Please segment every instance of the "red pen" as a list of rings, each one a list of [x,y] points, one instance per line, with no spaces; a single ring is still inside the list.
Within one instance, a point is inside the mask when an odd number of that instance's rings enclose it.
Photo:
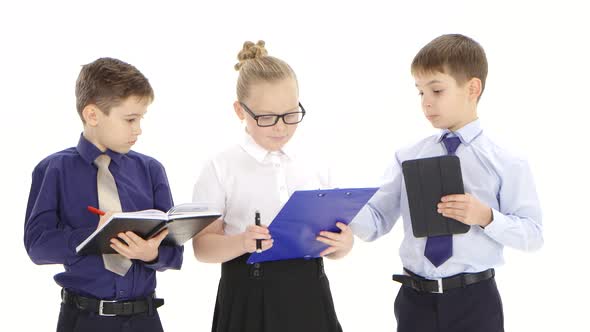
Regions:
[[[89,212],[93,213],[94,214],[102,216],[105,215],[105,212],[101,210],[91,206],[88,206],[87,208]]]

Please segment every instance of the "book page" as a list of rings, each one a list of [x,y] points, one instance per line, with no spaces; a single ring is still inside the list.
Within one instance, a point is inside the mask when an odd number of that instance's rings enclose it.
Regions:
[[[206,203],[184,203],[175,206],[171,208],[168,212],[169,217],[170,216],[179,215],[184,215],[188,214],[191,215],[195,215],[195,213],[207,211],[208,207]]]
[[[111,219],[118,218],[144,219],[156,219],[167,220],[167,216],[166,213],[159,210],[153,209],[145,210],[131,212],[127,212],[117,213],[112,216]]]

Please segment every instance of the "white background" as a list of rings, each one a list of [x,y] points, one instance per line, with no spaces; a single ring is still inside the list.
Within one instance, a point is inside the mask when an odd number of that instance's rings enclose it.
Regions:
[[[299,77],[301,99],[309,113],[295,137],[312,149],[323,149],[337,174],[348,186],[376,185],[396,149],[435,132],[421,114],[409,66],[417,50],[442,33],[464,33],[482,43],[489,58],[489,78],[478,110],[486,133],[502,145],[529,158],[544,211],[545,246],[536,253],[524,253],[505,248],[506,265],[497,269],[497,281],[503,298],[507,331],[586,331],[590,282],[588,273],[587,224],[588,166],[581,161],[587,155],[588,83],[590,53],[586,50],[590,28],[583,2],[500,1],[361,1],[290,1],[242,1],[163,2],[137,1],[3,1],[0,7],[0,141],[2,145],[1,200],[4,227],[0,303],[3,330],[54,331],[59,309],[59,288],[52,279],[62,266],[34,266],[25,252],[22,240],[25,210],[33,168],[43,157],[76,144],[82,127],[75,110],[74,84],[81,65],[103,56],[116,57],[135,65],[151,80],[157,96],[144,121],[144,133],[134,150],[157,157],[166,167],[176,203],[190,202],[193,184],[205,160],[239,139],[242,127],[232,110],[237,73],[232,69],[243,41],[265,39],[269,53],[290,63]],[[338,316],[345,331],[392,331],[395,327],[393,301],[398,288],[390,274],[402,271],[397,253],[402,231],[399,222],[390,234],[370,244],[357,240],[353,252],[343,260],[326,262]],[[218,265],[197,263],[189,245],[182,270],[158,274],[158,294],[168,301],[160,311],[166,331],[209,331],[220,269]]]

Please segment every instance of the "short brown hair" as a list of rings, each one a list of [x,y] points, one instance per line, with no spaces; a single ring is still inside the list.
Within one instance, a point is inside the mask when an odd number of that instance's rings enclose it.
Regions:
[[[130,96],[135,96],[139,98],[144,99],[149,103],[153,101],[154,97],[154,92],[147,78],[135,67],[127,63],[117,59],[111,58],[100,58],[92,62],[83,66],[77,79],[75,92],[76,96],[76,105],[78,113],[84,123],[82,112],[87,105],[96,104],[102,112],[108,115],[112,107],[117,106]]]
[[[265,42],[260,40],[255,44],[250,41],[246,41],[243,45],[241,50],[238,55],[239,63],[234,65],[234,69],[238,71],[239,75],[237,83],[237,97],[239,101],[244,101],[249,95],[250,91],[250,87],[254,84],[261,82],[273,82],[288,78],[293,78],[297,84],[297,79],[295,74],[291,67],[284,61],[275,57],[269,56],[265,46]]]
[[[411,71],[413,75],[424,73],[440,72],[452,76],[459,84],[463,84],[473,78],[477,78],[481,80],[482,84],[482,94],[484,89],[488,70],[488,65],[485,52],[481,45],[474,40],[466,36],[459,34],[448,34],[437,37],[422,48],[416,55],[413,60],[411,67]]]

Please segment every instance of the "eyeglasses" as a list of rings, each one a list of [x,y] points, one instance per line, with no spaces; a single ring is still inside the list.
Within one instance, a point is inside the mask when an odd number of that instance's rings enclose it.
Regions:
[[[306,112],[303,106],[299,102],[298,105],[297,111],[280,114],[263,114],[257,115],[248,108],[244,103],[240,102],[240,104],[243,108],[252,118],[256,120],[258,127],[269,127],[274,126],[278,121],[280,117],[284,123],[288,125],[296,124],[302,121],[304,116]]]

